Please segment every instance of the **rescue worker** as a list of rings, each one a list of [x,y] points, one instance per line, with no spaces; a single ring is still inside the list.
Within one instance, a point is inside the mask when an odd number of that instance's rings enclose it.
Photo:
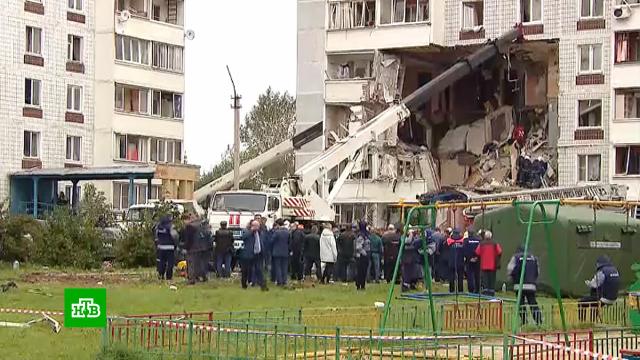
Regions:
[[[493,241],[492,232],[488,230],[483,231],[482,241],[475,251],[480,260],[481,281],[482,287],[482,294],[490,296],[495,296],[496,272],[499,266],[499,262],[502,251],[501,246]]]
[[[264,246],[263,234],[260,230],[260,222],[254,219],[251,223],[249,231],[245,232],[243,236],[243,243],[244,247],[240,254],[241,264],[241,284],[243,289],[247,289],[248,282],[251,278],[253,273],[255,272],[255,280],[264,292],[268,290],[262,271],[262,263],[264,260],[264,256],[263,252]]]
[[[335,239],[334,234],[331,228],[331,224],[326,223],[320,237],[320,261],[325,264],[324,269],[321,279],[321,283],[333,283],[333,272],[334,266],[337,260],[337,252],[336,243]]]
[[[361,221],[359,225],[359,231],[355,240],[355,250],[354,254],[356,261],[356,290],[365,290],[367,271],[369,263],[370,243],[370,235],[367,229],[367,224],[365,221]]]
[[[451,235],[447,240],[446,244],[448,257],[449,273],[449,289],[450,293],[459,293],[464,291],[464,249],[464,240],[462,235],[458,229],[453,229]]]
[[[590,321],[595,322],[597,315],[597,310],[600,305],[610,305],[614,304],[618,297],[618,293],[620,288],[620,274],[607,255],[600,255],[596,261],[596,272],[591,280],[585,280],[585,284],[590,288],[590,295],[580,299],[579,304],[580,309],[579,313],[580,317],[580,321],[585,321],[587,308],[590,308]]]
[[[355,231],[357,228],[355,224],[347,227],[345,231],[338,237],[337,242],[338,257],[337,268],[337,278],[341,281],[346,283],[352,280],[352,264],[354,260],[355,238]]]
[[[217,274],[219,278],[230,278],[231,270],[231,265],[233,246],[233,233],[227,227],[227,221],[220,221],[220,229],[216,231],[214,240],[215,242],[216,268]]]
[[[381,263],[381,259],[383,252],[383,244],[380,235],[375,231],[370,232],[371,236],[371,242],[370,263],[367,271],[368,277],[372,276],[374,283],[379,283],[381,275],[380,271]],[[373,270],[373,275],[372,275],[371,270]]]
[[[452,229],[448,227],[442,235],[442,239],[437,238],[436,241],[441,241],[437,245],[437,253],[439,258],[438,265],[439,272],[439,276],[442,282],[448,282],[450,278],[449,269],[449,248],[447,244],[447,241],[451,235]]]
[[[516,293],[520,290],[520,277],[523,265],[526,263],[520,303],[518,305],[522,325],[527,324],[527,309],[522,307],[525,301],[528,305],[531,310],[534,320],[537,325],[541,325],[542,321],[541,313],[536,300],[537,282],[539,274],[539,263],[537,257],[530,253],[528,253],[525,260],[523,246],[519,246],[508,264],[507,271],[514,285],[514,289]]]
[[[303,280],[304,267],[303,266],[303,258],[304,240],[305,236],[304,231],[304,225],[298,223],[296,228],[291,235],[290,251],[291,259],[291,271],[292,269],[291,279],[300,281]]]
[[[418,278],[419,254],[418,250],[421,246],[421,240],[417,230],[415,229],[410,229],[407,236],[404,239],[405,243],[401,260],[402,264],[402,290],[403,292],[415,289]]]
[[[278,286],[282,286],[286,285],[288,268],[289,250],[289,237],[290,239],[289,229],[282,219],[278,219],[276,222],[277,226],[271,237],[272,252],[271,255],[272,257],[275,282]]]
[[[157,261],[157,269],[159,280],[172,280],[173,273],[173,269],[175,262],[175,251],[178,239],[172,223],[172,218],[167,215],[161,218],[159,222],[155,227],[155,237]]]
[[[312,269],[315,265],[315,272],[317,280],[320,281],[322,277],[320,258],[320,238],[318,234],[318,228],[315,224],[311,228],[311,233],[306,235],[304,239],[304,246],[305,276],[310,277]]]
[[[394,269],[397,261],[399,249],[400,241],[401,238],[399,233],[393,224],[389,224],[386,231],[382,237],[383,244],[384,270],[384,277],[387,283],[390,283],[392,280]]]
[[[481,240],[477,237],[473,228],[469,227],[466,232],[464,238],[463,250],[465,255],[465,264],[467,280],[468,293],[480,293],[480,267],[479,258],[476,252]]]

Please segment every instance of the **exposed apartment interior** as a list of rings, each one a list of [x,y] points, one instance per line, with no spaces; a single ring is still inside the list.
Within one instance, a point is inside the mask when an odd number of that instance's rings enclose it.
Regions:
[[[184,0],[116,0],[116,11],[120,12],[126,10],[133,16],[150,19],[156,21],[183,26],[184,15]]]

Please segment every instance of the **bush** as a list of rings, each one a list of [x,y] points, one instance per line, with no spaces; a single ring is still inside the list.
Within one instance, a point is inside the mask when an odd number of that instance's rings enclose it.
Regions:
[[[57,208],[47,219],[44,237],[36,242],[35,260],[42,265],[57,266],[66,266],[87,269],[100,267],[102,261],[101,257],[103,245],[103,235],[101,231],[90,218],[72,214],[68,208]]]
[[[141,267],[154,266],[156,263],[156,254],[153,233],[153,222],[150,220],[144,220],[143,222],[130,224],[121,234],[120,238],[116,242],[116,262],[123,267]]]
[[[41,241],[44,234],[44,230],[42,225],[31,217],[21,215],[19,216],[7,216],[0,219],[0,260],[11,262],[17,260],[21,262],[25,262],[31,260],[32,255],[35,248],[35,243]]]
[[[159,359],[158,355],[145,354],[144,352],[137,350],[133,350],[122,347],[113,346],[105,348],[97,355],[96,360],[142,360]]]
[[[97,227],[103,228],[112,227],[116,225],[115,217],[111,207],[107,201],[106,197],[102,191],[98,191],[96,187],[92,183],[88,183],[83,188],[83,196],[80,205],[80,216],[90,223]]]

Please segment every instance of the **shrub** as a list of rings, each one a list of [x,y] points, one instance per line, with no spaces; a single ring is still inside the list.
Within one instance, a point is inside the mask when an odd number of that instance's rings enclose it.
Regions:
[[[149,354],[138,350],[134,350],[128,349],[124,347],[115,346],[111,346],[103,349],[96,357],[97,360],[147,360],[156,359],[160,358],[156,355]]]
[[[35,247],[35,243],[42,240],[44,231],[43,227],[39,222],[28,216],[19,215],[21,216],[7,216],[0,219],[0,260],[11,262],[17,260],[21,262],[30,261]]]
[[[150,219],[146,219],[139,223],[131,223],[122,233],[116,243],[116,262],[123,267],[141,267],[152,266],[156,264],[156,258],[155,245],[153,235],[153,223]]]
[[[115,226],[115,217],[111,207],[107,201],[104,192],[97,190],[94,184],[88,183],[83,188],[83,196],[80,205],[80,216],[90,223],[97,227],[103,228]]]

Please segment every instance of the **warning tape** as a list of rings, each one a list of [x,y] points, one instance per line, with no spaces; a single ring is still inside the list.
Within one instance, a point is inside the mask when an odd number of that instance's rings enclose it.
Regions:
[[[4,308],[0,308],[0,313],[7,313],[28,314],[37,314],[56,315],[63,316],[64,314],[65,313],[56,311],[36,310],[22,309]]]
[[[590,359],[597,360],[630,360],[622,357],[613,356],[587,350],[578,349],[570,347],[538,340],[526,338],[524,337],[514,336],[515,339],[520,340],[524,342],[539,345],[556,350],[562,351],[566,353],[571,353],[575,354],[579,356],[585,356]]]

